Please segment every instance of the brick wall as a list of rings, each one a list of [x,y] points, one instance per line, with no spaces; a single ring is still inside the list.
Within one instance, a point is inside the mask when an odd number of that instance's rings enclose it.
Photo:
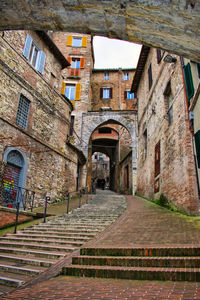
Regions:
[[[138,160],[138,184],[137,188],[139,193],[150,198],[156,198],[161,193],[165,194],[169,201],[191,213],[197,212],[198,208],[198,198],[191,135],[189,128],[188,116],[186,107],[180,59],[178,56],[176,63],[164,63],[163,58],[159,64],[157,61],[157,56],[156,49],[151,49],[146,62],[137,92],[139,106],[138,107],[139,139],[138,151],[139,155]],[[160,140],[160,172],[156,177],[155,173],[155,148]],[[153,83],[150,90],[148,84],[148,70],[151,62],[152,70]],[[171,96],[173,121],[169,122],[169,111],[168,100]],[[169,91],[169,79],[170,81],[170,94]]]

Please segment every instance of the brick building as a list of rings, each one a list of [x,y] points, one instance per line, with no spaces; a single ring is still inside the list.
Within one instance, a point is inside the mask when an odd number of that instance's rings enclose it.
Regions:
[[[66,191],[72,191],[76,185],[77,178],[76,178],[78,162],[84,164],[84,157],[78,149],[66,143],[70,128],[70,117],[73,107],[69,100],[60,94],[62,83],[61,70],[69,66],[68,62],[47,34],[39,31],[5,31],[1,33],[1,45],[0,62],[1,66],[0,121],[1,132],[0,135],[0,152],[3,161],[7,163],[4,176],[4,188],[14,195],[16,192],[16,186],[36,191],[36,198],[44,198],[47,192],[52,199],[62,197]]]
[[[191,213],[197,213],[199,208],[199,204],[197,184],[192,143],[192,135],[190,131],[189,120],[184,88],[183,72],[180,57],[176,56],[171,61],[164,62],[167,53],[158,49],[150,48],[143,46],[136,71],[131,90],[137,93],[138,105],[138,164],[137,168],[138,174],[137,190],[139,194],[151,198],[157,198],[160,194],[164,194],[173,204]]]

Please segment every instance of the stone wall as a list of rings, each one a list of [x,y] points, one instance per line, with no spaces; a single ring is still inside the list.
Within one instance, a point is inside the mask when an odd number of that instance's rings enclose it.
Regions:
[[[154,47],[161,48],[180,55],[189,57],[195,61],[200,61],[200,28],[199,24],[200,8],[200,4],[198,0],[182,0],[176,1],[164,0],[136,0],[132,1],[124,0],[107,1],[99,0],[86,1],[84,0],[74,1],[54,0],[48,5],[44,0],[43,2],[34,0],[28,2],[20,0],[14,1],[9,1],[1,0],[0,29],[20,29],[57,30],[79,32],[100,35],[127,40],[148,45]]]
[[[129,152],[120,163],[120,192],[123,193],[128,194],[132,194],[133,181],[132,164],[132,151],[129,151]]]
[[[0,118],[0,125],[1,129],[0,136],[0,152],[3,159],[6,150],[11,148],[18,149],[24,153],[27,161],[28,166],[25,187],[36,191],[36,198],[43,198],[47,192],[54,199],[60,197],[68,190],[74,192],[76,185],[76,174],[78,159],[78,155],[75,149],[73,149],[66,145],[66,139],[69,132],[69,124],[72,107],[69,101],[60,95],[61,83],[61,64],[57,58],[41,38],[34,32],[30,31],[28,32],[40,48],[45,52],[46,56],[45,66],[43,75],[38,72],[25,58],[22,53],[27,32],[19,31],[10,31],[3,34],[1,38],[1,48],[0,65],[1,69]],[[30,102],[30,107],[26,129],[16,123],[16,119],[20,96],[22,93]],[[52,83],[52,72],[55,80]]]
[[[188,115],[186,106],[181,65],[179,56],[176,63],[164,63],[163,59],[158,63],[156,49],[151,48],[140,81],[137,92],[138,100],[138,113],[139,135],[138,154],[139,152],[138,163],[138,184],[137,189],[139,193],[147,197],[156,198],[162,193],[175,205],[195,214],[198,210],[198,199],[196,179],[192,143],[192,137],[189,128]],[[148,70],[151,62],[153,83],[150,89],[148,83]],[[173,120],[169,121],[169,109],[168,100],[170,96],[172,107]],[[155,149],[160,141],[160,152]],[[157,162],[160,162],[159,168]]]

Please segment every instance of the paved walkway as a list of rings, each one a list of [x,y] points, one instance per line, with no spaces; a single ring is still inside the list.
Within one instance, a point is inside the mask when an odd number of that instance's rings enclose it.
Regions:
[[[114,247],[159,246],[180,246],[187,245],[200,246],[200,218],[196,219],[179,215],[168,211],[152,204],[145,200],[137,197],[127,196],[128,208],[122,216],[102,234],[96,239],[83,246],[102,247]],[[93,299],[167,299],[200,299],[200,283],[186,282],[139,281],[111,279],[81,278],[60,276],[55,278],[38,283],[33,286],[29,286],[23,289],[19,289],[3,298],[0,299],[41,299],[45,300],[49,299]],[[95,196],[96,200],[100,201],[108,196],[112,197],[112,193],[107,191],[103,191]]]

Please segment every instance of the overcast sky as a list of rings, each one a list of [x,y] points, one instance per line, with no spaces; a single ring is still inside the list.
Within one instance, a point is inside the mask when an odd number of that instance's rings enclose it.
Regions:
[[[95,57],[95,63],[94,68],[104,68],[102,69],[109,68],[135,68],[137,65],[137,63],[139,56],[141,48],[141,45],[136,44],[125,41],[118,40],[114,39],[110,39],[105,37],[95,36],[93,40],[94,51]]]

